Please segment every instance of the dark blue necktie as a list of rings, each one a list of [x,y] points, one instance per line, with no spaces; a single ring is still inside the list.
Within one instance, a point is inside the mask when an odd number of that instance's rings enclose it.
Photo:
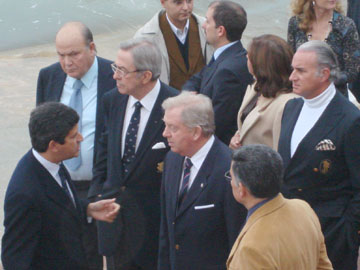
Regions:
[[[126,133],[124,151],[122,161],[124,169],[124,173],[127,174],[129,166],[135,158],[136,147],[137,135],[140,121],[141,111],[142,104],[139,101],[134,104],[135,108],[135,110],[132,116]]]
[[[75,204],[73,197],[72,197],[68,188],[67,181],[68,181],[67,176],[66,170],[64,164],[62,163],[61,162],[58,173],[60,177],[62,187],[64,191],[71,201]]]
[[[214,54],[211,59],[207,65],[209,68],[215,61]]]
[[[193,165],[190,159],[188,158],[185,159],[185,164],[183,176],[183,179],[181,187],[179,194],[178,201],[178,208],[179,208],[185,197],[188,190],[190,177],[190,173],[192,165]]]

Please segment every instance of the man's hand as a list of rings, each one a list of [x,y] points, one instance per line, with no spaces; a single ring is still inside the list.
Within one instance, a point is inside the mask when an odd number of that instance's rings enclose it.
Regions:
[[[114,221],[120,209],[120,205],[115,202],[115,198],[111,199],[108,199],[99,201],[92,203],[89,204],[87,208],[87,216],[92,217],[95,219],[111,223]]]

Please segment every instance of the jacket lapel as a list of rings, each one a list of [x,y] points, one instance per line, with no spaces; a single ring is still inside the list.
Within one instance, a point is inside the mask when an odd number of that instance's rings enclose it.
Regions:
[[[323,113],[315,124],[312,128],[306,135],[300,143],[293,156],[290,161],[289,165],[286,171],[290,171],[292,167],[296,165],[300,160],[306,160],[308,155],[312,155],[314,150],[317,144],[323,138],[332,130],[336,127],[339,121],[343,118],[342,109],[342,104],[339,102],[340,94],[338,91],[335,96],[331,101]],[[290,138],[291,141],[291,135]]]
[[[293,132],[294,128],[300,113],[304,102],[303,100],[299,98],[300,99],[294,100],[295,104],[294,108],[287,114],[286,115],[286,119],[283,118],[281,128],[281,141],[279,141],[279,152],[281,155],[283,159],[284,164],[284,168],[287,168],[289,164],[291,157],[291,139]]]
[[[66,78],[66,74],[61,68],[60,63],[58,67],[58,72],[54,72],[54,79],[52,82],[51,90],[49,91],[50,97],[46,100],[60,101]]]
[[[145,152],[151,147],[153,142],[154,142],[154,138],[158,136],[159,132],[162,132],[163,125],[162,118],[163,113],[161,105],[165,98],[163,84],[161,84],[160,91],[151,113],[147,123],[136,153],[134,161],[129,168],[129,172],[124,179],[125,183],[133,173],[135,169],[138,165],[142,158]]]
[[[36,159],[31,153],[34,163],[36,167],[36,172],[41,180],[40,184],[44,187],[45,192],[48,198],[70,213],[75,219],[79,220],[79,214],[72,201],[52,176]],[[77,201],[76,194],[72,188],[73,195],[79,206],[80,206],[79,202]]]
[[[208,179],[212,172],[212,170],[208,168],[213,168],[215,167],[214,160],[215,162],[214,155],[215,157],[217,153],[216,144],[216,138],[215,140],[201,167],[193,183],[187,193],[185,198],[177,212],[176,217],[178,217],[179,216],[191,206],[192,206],[194,202],[206,188],[206,187],[208,183]]]

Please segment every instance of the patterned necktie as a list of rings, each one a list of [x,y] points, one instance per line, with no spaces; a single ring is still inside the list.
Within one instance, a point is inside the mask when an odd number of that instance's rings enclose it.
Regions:
[[[188,158],[185,159],[185,164],[183,176],[183,179],[179,195],[178,200],[178,208],[180,208],[180,206],[184,199],[188,190],[189,183],[190,177],[190,172],[191,168],[193,165],[190,159]]]
[[[125,142],[124,152],[123,156],[122,161],[124,168],[124,173],[127,174],[129,166],[135,158],[137,136],[140,120],[141,113],[140,113],[142,105],[138,100],[134,105],[135,106],[135,110],[132,116],[126,133]]]
[[[82,98],[81,89],[83,85],[82,81],[80,80],[76,80],[73,86],[74,90],[71,96],[70,100],[69,107],[73,108],[78,114],[79,115],[78,130],[81,134],[82,115],[83,107],[82,102]],[[78,157],[76,157],[69,159],[65,161],[64,162],[68,168],[74,171],[80,167],[81,163],[81,154],[80,151]]]
[[[74,203],[75,207],[76,207],[73,197],[72,197],[70,192],[68,188],[67,181],[67,176],[65,167],[62,162],[59,167],[59,169],[58,173],[60,177],[62,187],[64,191],[71,201]]]

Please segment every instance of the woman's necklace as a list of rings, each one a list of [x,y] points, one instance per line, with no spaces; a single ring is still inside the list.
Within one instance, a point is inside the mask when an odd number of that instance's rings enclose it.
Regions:
[[[331,19],[329,22],[328,20],[328,25],[324,41],[326,42],[328,41],[328,37],[331,31],[332,31],[332,26],[333,22]],[[308,31],[307,36],[308,41],[312,40],[312,34],[313,33],[309,32]]]

